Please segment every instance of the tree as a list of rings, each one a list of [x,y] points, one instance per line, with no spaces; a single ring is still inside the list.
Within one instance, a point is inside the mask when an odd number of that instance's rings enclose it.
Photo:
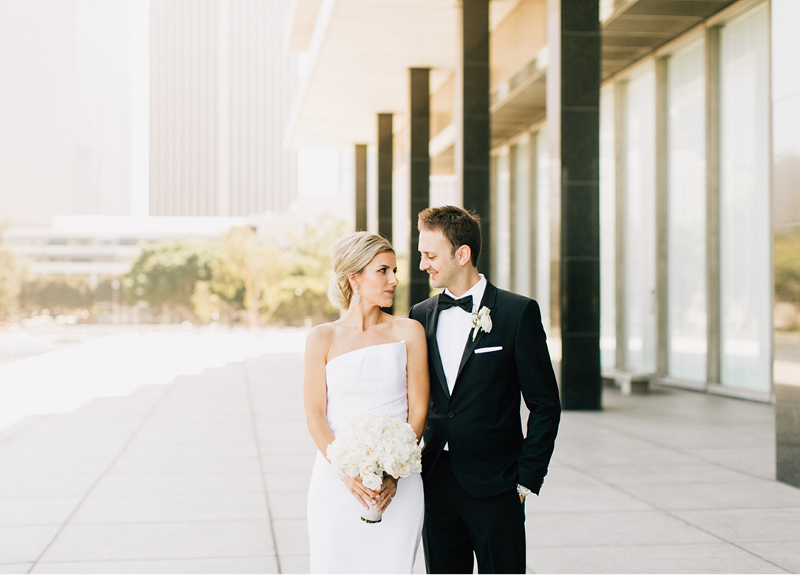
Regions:
[[[778,301],[800,305],[800,235],[777,234],[774,250],[775,284],[775,296]]]
[[[294,291],[284,282],[289,274],[289,259],[286,249],[282,249],[273,242],[266,243],[251,227],[233,228],[222,239],[212,264],[213,279],[210,283],[211,290],[217,294],[230,297],[233,288],[240,285],[243,290],[243,299],[244,315],[249,325],[254,326],[270,320],[273,315],[283,302],[290,299]]]
[[[0,243],[0,317],[7,318],[18,311],[20,304],[20,295],[23,283],[27,274],[27,266],[21,257]]]
[[[315,225],[306,225],[302,234],[288,233],[289,245],[289,274],[283,283],[293,296],[291,305],[285,305],[277,311],[277,316],[292,321],[311,316],[327,319],[334,319],[339,313],[327,298],[327,290],[331,273],[330,252],[335,240],[345,232],[345,222],[323,215]]]
[[[302,233],[273,236],[258,233],[251,227],[233,228],[217,242],[202,243],[166,242],[146,247],[127,275],[128,290],[153,306],[168,310],[170,306],[191,311],[193,317],[206,322],[225,314],[230,322],[241,320],[253,327],[278,317],[291,321],[309,316],[333,317],[336,311],[327,300],[327,289],[330,272],[330,247],[344,229],[344,223],[326,217],[315,226],[306,226]]]
[[[172,241],[159,243],[145,248],[134,263],[131,270],[127,275],[126,284],[135,297],[142,299],[152,306],[161,308],[165,313],[172,309],[177,309],[194,317],[193,304],[193,295],[197,282],[210,278],[210,262],[213,252],[208,244],[199,242]]]
[[[86,277],[78,276],[60,276],[37,276],[26,282],[22,287],[20,298],[22,306],[27,310],[36,309],[48,309],[56,315],[60,314],[68,310],[85,309],[90,309],[95,301],[93,290]]]

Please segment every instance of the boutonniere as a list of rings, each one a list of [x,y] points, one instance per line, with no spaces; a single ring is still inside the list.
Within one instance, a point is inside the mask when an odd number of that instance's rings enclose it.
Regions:
[[[491,309],[485,306],[478,311],[472,313],[472,321],[473,333],[472,340],[474,342],[480,330],[487,333],[491,332],[492,326],[492,320],[490,316]]]

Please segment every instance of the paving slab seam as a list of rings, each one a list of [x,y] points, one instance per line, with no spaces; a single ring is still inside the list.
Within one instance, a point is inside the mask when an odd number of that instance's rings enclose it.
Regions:
[[[92,484],[87,491],[61,526],[33,563],[27,573],[31,573],[36,567],[40,561],[77,513],[85,502],[103,479],[119,460],[141,431],[153,416],[169,394],[174,388],[174,382],[167,385],[163,393],[154,404],[122,447],[120,451],[112,460],[107,467]]]
[[[776,481],[751,473],[711,460],[703,458],[701,456],[687,452],[679,448],[666,444],[660,443],[649,438],[638,436],[628,431],[611,426],[591,422],[594,426],[623,435],[629,438],[648,443],[655,447],[661,448],[690,458],[700,462],[712,465],[753,478],[759,481]],[[738,448],[718,448],[721,449],[729,449],[734,450]]]
[[[223,555],[205,556],[201,557],[193,556],[168,557],[148,558],[135,558],[91,559],[66,559],[55,561],[45,561],[40,564],[45,565],[52,563],[66,564],[73,563],[77,564],[88,563],[107,563],[111,562],[116,563],[122,562],[139,563],[143,563],[157,561],[188,561],[201,560],[199,561],[212,560],[243,559],[259,559],[275,557],[277,554],[265,554],[261,555],[237,555],[231,556]],[[18,563],[8,563],[13,565]],[[0,563],[1,566],[6,564]]]
[[[735,542],[729,541],[718,535],[714,534],[700,526],[666,512],[663,512],[682,521],[686,524],[717,538],[734,547],[750,555],[758,558],[780,569],[791,573],[792,570],[782,566],[774,561],[743,547]]]
[[[264,522],[264,519],[250,518],[236,519],[238,518],[230,518],[226,519],[211,519],[185,520],[160,520],[105,522],[100,523],[92,522],[82,522],[75,525],[82,527],[98,527],[121,526],[154,525],[175,525],[198,524],[238,523],[255,523]],[[58,524],[38,524],[35,526],[53,526]],[[16,525],[7,525],[6,527],[16,527]]]
[[[570,468],[574,471],[589,477],[643,504],[657,512],[663,514],[688,526],[698,530],[720,541],[728,544],[742,551],[747,554],[758,558],[782,570],[786,570],[785,568],[771,560],[761,556],[749,550],[734,542],[726,540],[726,539],[667,510],[661,508],[639,497],[635,494],[627,491],[622,487],[614,484],[602,478],[594,476],[587,472],[567,463],[561,463],[566,467]],[[634,511],[627,512],[623,511],[618,513],[638,513]],[[645,547],[653,545],[643,545],[641,546],[629,546],[632,547]],[[761,478],[761,482],[768,481]]]
[[[576,547],[571,547],[550,548],[548,551],[552,550],[562,552],[580,553],[584,551],[588,551],[598,549],[608,549],[608,546],[586,546]],[[713,570],[702,571],[695,568],[690,568],[682,571],[677,569],[666,571],[651,571],[639,570],[631,572],[648,573],[659,573],[663,572],[668,573],[709,573],[726,572]],[[624,550],[645,549],[650,546],[657,549],[663,546],[656,544],[654,545],[624,546],[616,546],[614,549]],[[687,547],[696,546],[702,548],[709,544],[677,544],[673,543],[668,545],[670,548],[679,547]],[[558,571],[544,571],[540,572],[536,571],[528,564],[526,567],[526,573],[558,573]],[[778,566],[777,571],[769,571],[772,573],[797,573],[794,571]],[[588,569],[584,571],[569,571],[576,573],[594,573],[594,570]],[[612,570],[598,572],[615,573]],[[739,571],[743,573],[753,572],[755,571]],[[771,565],[775,565],[773,562],[765,561]],[[725,545],[721,543],[713,545]],[[731,570],[731,573],[736,572]]]
[[[276,561],[277,573],[282,573],[280,554],[278,550],[275,528],[271,506],[264,465],[258,427],[258,420],[256,415],[249,373],[246,364],[242,362],[241,367],[250,410],[254,442],[258,456],[259,468],[260,469],[265,499],[266,510],[270,527],[270,532]]]
[[[588,549],[607,549],[611,548],[618,549],[639,549],[651,547],[701,547],[713,545],[722,545],[728,543],[723,541],[713,543],[703,542],[691,542],[683,543],[679,542],[661,543],[622,544],[615,545],[611,546],[606,544],[589,544],[576,546],[576,545],[553,546],[527,549],[528,553],[534,553],[546,551],[551,549],[564,550],[575,549],[573,550]]]
[[[0,431],[0,445],[1,445],[16,437],[33,426],[47,415],[33,415],[27,417],[21,421],[11,425],[10,429],[7,427]]]

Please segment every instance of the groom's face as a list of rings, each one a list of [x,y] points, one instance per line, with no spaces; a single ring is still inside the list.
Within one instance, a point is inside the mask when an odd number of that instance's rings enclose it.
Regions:
[[[431,285],[435,288],[445,288],[450,286],[458,275],[461,269],[453,254],[453,248],[442,232],[434,230],[423,229],[420,233],[418,246],[421,256],[420,269],[428,273],[431,281]]]

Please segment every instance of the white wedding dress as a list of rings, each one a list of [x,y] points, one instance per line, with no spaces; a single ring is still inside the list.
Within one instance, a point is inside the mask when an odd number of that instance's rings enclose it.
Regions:
[[[424,500],[421,476],[418,472],[399,480],[396,494],[379,523],[369,524],[361,520],[362,507],[337,476],[324,456],[318,452],[312,474],[308,499],[308,526],[310,542],[310,573],[411,573],[420,539],[424,510]],[[327,418],[334,435],[354,417],[365,413],[386,414],[406,422],[408,411],[407,384],[407,357],[405,341],[361,348],[333,358],[326,366],[327,390]]]

